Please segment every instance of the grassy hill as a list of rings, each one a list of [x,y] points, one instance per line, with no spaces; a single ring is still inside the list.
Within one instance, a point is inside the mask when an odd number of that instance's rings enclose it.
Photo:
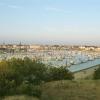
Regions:
[[[3,100],[39,100],[39,99],[34,97],[21,95],[22,96],[9,96],[4,98]]]
[[[100,100],[100,81],[87,81],[83,80],[85,81],[67,81],[51,82],[46,84],[42,87],[43,89],[41,90],[43,90],[41,98],[41,100]]]
[[[44,84],[41,86],[42,94],[40,98],[38,99],[33,97],[23,96],[13,96],[7,97],[3,100],[100,100],[100,81],[87,80],[81,81],[76,81],[72,80],[74,81],[57,81],[51,82]]]

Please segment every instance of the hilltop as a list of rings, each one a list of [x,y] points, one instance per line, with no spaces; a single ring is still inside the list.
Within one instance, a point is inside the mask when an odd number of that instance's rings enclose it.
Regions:
[[[43,86],[43,90],[41,98],[41,100],[100,100],[100,81],[87,80],[81,81],[83,80],[79,81],[79,80],[77,81],[57,81],[48,83]]]
[[[79,80],[81,81],[77,80],[78,81],[73,80],[71,81],[57,81],[49,82],[40,86],[42,93],[42,94],[39,100],[100,100],[100,80],[96,81],[92,80]],[[17,97],[17,100],[24,100],[28,100],[28,97],[26,98],[22,96],[22,97],[20,96],[16,97],[16,95],[14,99],[14,95],[13,97],[9,97],[3,100],[15,100]],[[35,100],[35,98],[34,97],[30,97],[29,96],[30,100]],[[23,97],[23,99],[21,98]]]

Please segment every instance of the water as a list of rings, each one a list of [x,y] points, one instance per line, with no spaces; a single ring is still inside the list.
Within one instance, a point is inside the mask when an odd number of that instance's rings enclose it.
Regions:
[[[50,51],[38,51],[31,53],[27,52],[29,53],[17,53],[13,54],[9,53],[3,54],[0,55],[0,60],[5,59],[10,59],[14,57],[15,58],[21,58],[23,59],[25,57],[29,57],[31,59],[38,59],[36,58],[40,59],[41,62],[48,65],[57,67],[66,66],[66,67],[79,66],[82,64],[88,64],[88,62],[92,62],[97,63],[93,61],[96,60],[99,60],[95,58],[100,58],[100,53],[92,52],[80,51],[76,51],[72,50],[74,51],[64,50],[52,50]],[[90,61],[91,59],[92,61]]]
[[[71,72],[75,72],[86,69],[99,65],[100,65],[100,59],[94,59],[96,60],[86,62],[86,63],[79,64],[77,65],[72,65],[72,66],[68,68]]]

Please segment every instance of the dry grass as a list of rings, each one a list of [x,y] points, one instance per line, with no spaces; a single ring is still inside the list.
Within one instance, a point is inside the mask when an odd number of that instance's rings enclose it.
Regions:
[[[40,99],[34,98],[35,97],[23,96],[25,95],[21,96],[12,96],[4,97],[6,98],[2,100],[100,100],[100,81],[86,80],[83,81],[60,81],[50,82],[45,84],[41,86],[42,90],[42,95]]]
[[[91,81],[93,80],[89,81],[90,80],[86,81],[85,80],[83,81],[65,81],[55,82],[51,82],[46,84],[41,88],[43,88],[43,92],[42,95],[41,100],[100,100],[100,81]]]
[[[24,96],[25,95],[21,96],[9,96],[4,98],[3,100],[40,100],[34,97]]]

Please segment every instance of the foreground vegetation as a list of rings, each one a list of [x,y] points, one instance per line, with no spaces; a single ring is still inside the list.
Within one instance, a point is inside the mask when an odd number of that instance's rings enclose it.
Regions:
[[[8,96],[2,99],[3,100],[40,100],[37,98],[32,96],[28,96],[22,95],[21,96],[17,95],[15,96]],[[0,100],[1,100],[1,99],[0,98]]]
[[[100,79],[100,64],[99,67],[95,72],[94,75],[94,79],[96,80]]]
[[[62,67],[58,68],[50,66],[46,66],[38,61],[34,61],[28,58],[21,59],[17,59],[13,58],[14,59],[6,60],[2,60],[0,63],[0,100],[100,100],[100,94],[99,96],[100,90],[100,80],[99,82],[100,76],[100,68],[95,71],[94,75],[94,79],[90,81],[91,80],[77,81],[73,80],[73,74],[68,71],[65,67]]]
[[[73,75],[67,70],[63,67],[59,68],[54,67],[46,66],[38,61],[34,61],[28,58],[24,58],[23,60],[21,59],[16,59],[15,58],[8,60],[4,60],[0,62],[0,96],[19,95],[27,95],[39,97],[41,96],[41,84],[43,84],[47,82],[59,80],[71,80],[73,79]]]
[[[4,97],[6,98],[2,100],[100,100],[100,80],[96,81],[98,80],[87,80],[81,81],[83,80],[79,81],[80,80],[76,81],[67,81],[63,80],[61,81],[55,81],[46,83],[42,85],[41,84],[41,89],[42,93],[40,97],[38,99],[33,97],[34,96],[27,97],[29,96],[12,96]]]
[[[46,84],[43,86],[43,90],[41,98],[41,100],[100,100],[100,83],[99,79],[98,81],[88,80],[81,81],[83,80],[79,81],[60,81],[50,82]]]

